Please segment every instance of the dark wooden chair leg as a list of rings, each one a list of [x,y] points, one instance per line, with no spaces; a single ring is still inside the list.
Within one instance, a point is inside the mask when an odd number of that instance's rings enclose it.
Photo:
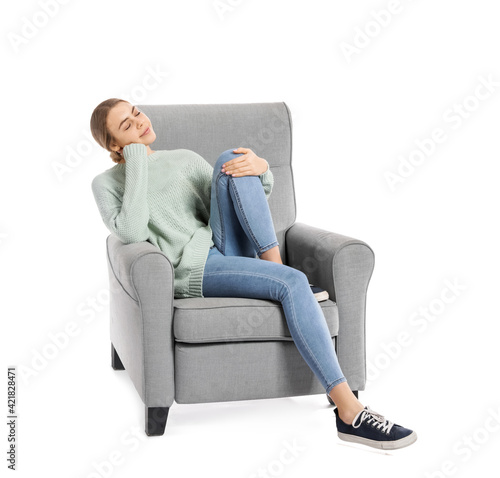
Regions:
[[[169,407],[147,407],[146,405],[145,410],[145,431],[148,436],[159,436],[163,435],[165,430],[167,418],[168,417]]]
[[[327,394],[327,398],[330,404],[335,406],[335,404],[331,398],[327,393],[326,396]],[[357,397],[355,398],[359,398],[358,395],[358,391],[353,391],[353,394]]]
[[[112,343],[111,344],[111,364],[113,369],[116,370],[124,370],[125,368],[122,363]]]

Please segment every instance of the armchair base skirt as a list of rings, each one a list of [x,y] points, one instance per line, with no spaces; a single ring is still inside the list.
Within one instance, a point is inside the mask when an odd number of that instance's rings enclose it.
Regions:
[[[282,340],[278,341],[260,341],[193,344],[176,342],[175,349],[175,401],[180,404],[216,402],[272,398],[318,394],[325,393],[324,387],[304,360],[293,341]],[[331,340],[335,347],[335,337]]]

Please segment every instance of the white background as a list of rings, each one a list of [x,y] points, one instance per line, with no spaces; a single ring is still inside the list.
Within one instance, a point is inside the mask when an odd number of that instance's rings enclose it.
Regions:
[[[269,476],[302,477],[312,472],[318,476],[465,477],[499,469],[494,454],[500,443],[500,404],[498,328],[499,251],[497,162],[500,119],[500,34],[497,4],[494,0],[308,1],[220,0],[172,1],[96,1],[53,3],[45,15],[42,1],[11,2],[2,16],[2,152],[0,239],[2,310],[2,423],[7,421],[7,365],[18,366],[18,476],[89,477],[186,476],[253,477],[262,470]],[[365,447],[348,445],[337,438],[333,412],[324,395],[198,405],[172,405],[163,437],[145,437],[143,405],[126,372],[114,372],[110,365],[109,318],[105,298],[108,285],[104,228],[89,186],[94,176],[113,165],[108,154],[90,139],[89,120],[95,105],[110,97],[126,97],[139,104],[229,103],[286,101],[293,118],[293,168],[298,208],[297,221],[364,240],[375,250],[376,266],[367,294],[367,351],[370,380],[359,399],[392,420],[417,431],[416,444],[387,454]],[[434,147],[391,191],[385,174],[398,174],[401,158],[418,160],[417,141],[428,144],[436,127],[446,139]],[[61,334],[71,322],[77,333],[50,358],[40,358],[51,342],[50,334]],[[138,89],[151,69],[166,73],[142,98]],[[8,429],[4,425],[0,437],[4,471]],[[297,445],[296,455],[286,452],[286,444]],[[479,84],[489,80],[491,92]],[[70,151],[80,151],[71,161]]]

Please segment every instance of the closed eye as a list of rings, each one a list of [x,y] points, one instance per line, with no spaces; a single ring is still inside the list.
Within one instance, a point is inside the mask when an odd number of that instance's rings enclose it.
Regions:
[[[137,116],[141,114],[141,111],[137,111],[139,112],[134,116]],[[124,129],[127,130],[128,130],[131,124],[129,123],[128,127]]]

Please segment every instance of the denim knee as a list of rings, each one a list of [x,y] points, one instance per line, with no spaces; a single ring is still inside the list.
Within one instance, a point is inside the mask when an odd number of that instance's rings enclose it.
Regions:
[[[294,292],[306,289],[310,290],[309,282],[308,278],[305,273],[297,269],[293,268],[287,265],[285,271],[281,277],[286,284],[286,288],[293,292]]]
[[[220,170],[223,164],[233,159],[242,155],[244,153],[233,153],[233,149],[229,149],[221,153],[221,154],[217,160],[214,169],[217,168]]]

